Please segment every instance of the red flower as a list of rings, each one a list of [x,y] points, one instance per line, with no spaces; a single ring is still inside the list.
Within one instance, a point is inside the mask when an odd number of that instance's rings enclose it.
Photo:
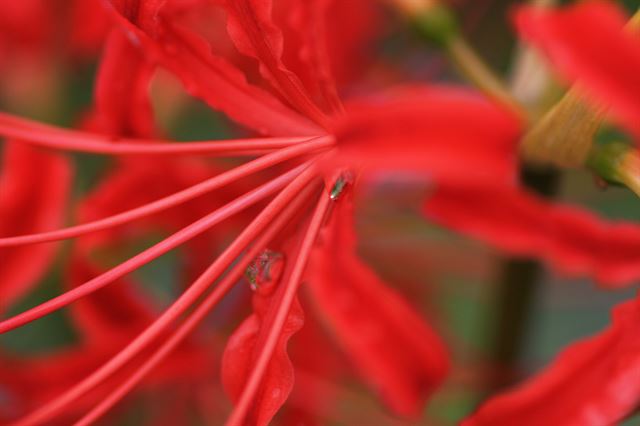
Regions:
[[[79,398],[137,362],[137,368],[119,385],[110,386],[109,393],[79,422],[84,425],[104,414],[175,349],[235,285],[242,275],[274,246],[273,240],[288,224],[293,230],[284,243],[285,265],[280,279],[256,290],[253,314],[241,324],[229,342],[223,362],[223,380],[236,405],[227,424],[268,423],[293,389],[293,372],[286,345],[300,327],[303,317],[296,298],[304,276],[319,311],[363,376],[393,409],[402,414],[414,415],[446,376],[448,361],[441,341],[398,294],[390,290],[355,254],[355,238],[346,186],[358,186],[372,171],[401,168],[429,176],[449,204],[464,198],[464,210],[488,214],[466,217],[456,210],[452,224],[526,254],[548,249],[551,260],[571,272],[601,272],[600,251],[577,248],[582,241],[615,242],[625,252],[635,248],[636,235],[606,235],[606,228],[588,216],[544,206],[520,193],[516,185],[516,145],[521,123],[512,115],[470,91],[448,87],[410,87],[345,101],[338,97],[328,43],[321,38],[329,8],[341,8],[341,1],[328,6],[321,0],[297,2],[299,16],[313,16],[314,34],[298,23],[283,31],[283,23],[273,18],[271,0],[217,1],[227,14],[228,44],[211,42],[193,29],[193,14],[212,5],[199,2],[113,0],[110,11],[119,28],[109,38],[98,80],[94,115],[87,126],[97,133],[64,130],[5,115],[0,116],[0,133],[44,146],[125,156],[116,167],[127,177],[119,184],[116,172],[101,190],[124,195],[118,206],[129,209],[118,213],[89,198],[85,207],[96,212],[86,223],[57,231],[0,239],[2,247],[82,236],[100,231],[103,237],[83,237],[78,248],[108,246],[121,237],[111,229],[163,212],[168,222],[158,221],[175,233],[152,247],[41,305],[0,323],[0,331],[5,332],[86,297],[84,308],[77,311],[90,336],[112,334],[104,322],[144,318],[128,293],[108,292],[104,288],[151,260],[208,232],[212,227],[259,204],[262,208],[252,221],[159,317],[103,366],[71,388],[18,421],[21,425],[42,424],[68,411]],[[150,73],[157,65],[167,69],[180,79],[188,91],[251,130],[272,137],[173,144],[154,139],[147,90]],[[197,155],[208,156],[263,155],[168,196],[162,184],[155,201],[134,208],[133,201],[149,201],[135,192],[155,192],[154,180],[174,183],[191,167],[174,158],[154,161],[151,156]],[[265,177],[264,170],[276,166],[278,175],[241,195],[221,196],[220,189],[249,176]],[[190,223],[172,208],[214,191],[218,198]],[[630,255],[614,267],[615,279],[628,278],[637,272],[629,266],[636,258]],[[583,220],[559,236],[545,231],[550,219],[563,225],[578,218]],[[71,272],[80,276],[95,270],[83,253]],[[504,202],[515,214],[497,223],[493,212]],[[104,307],[120,297],[127,301],[124,313]],[[296,58],[285,46],[285,35],[303,54]],[[544,221],[521,209],[521,202],[543,214]],[[507,224],[513,229],[506,237],[498,228]],[[248,66],[238,53],[253,60]],[[430,212],[438,197],[429,200]],[[355,297],[366,302],[354,305]]]

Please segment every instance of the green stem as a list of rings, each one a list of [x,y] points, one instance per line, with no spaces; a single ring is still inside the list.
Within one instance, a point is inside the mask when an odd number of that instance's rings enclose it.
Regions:
[[[492,350],[490,355],[492,363],[497,366],[499,372],[504,372],[508,374],[495,374],[488,378],[486,387],[488,392],[492,393],[514,384],[522,378],[519,373],[522,355],[535,305],[535,298],[538,291],[542,268],[540,264],[533,260],[512,258],[504,260],[496,289],[495,310],[496,314],[493,337],[490,346]],[[561,178],[556,171],[525,170],[522,174],[522,180],[525,186],[546,197],[553,197],[556,193]]]
[[[508,107],[525,118],[527,114],[518,101],[515,100],[502,81],[486,64],[476,53],[461,36],[456,36],[447,42],[445,46],[447,53],[458,70],[467,80],[480,90],[492,98]]]
[[[449,7],[439,3],[434,3],[429,7],[415,12],[410,18],[422,39],[441,48],[448,55],[460,74],[485,94],[508,107],[525,118],[527,113],[509,91],[505,84],[469,45],[462,35],[457,19]]]

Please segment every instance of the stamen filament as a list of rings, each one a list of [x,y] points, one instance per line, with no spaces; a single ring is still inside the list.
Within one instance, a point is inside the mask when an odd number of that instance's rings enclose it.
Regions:
[[[236,405],[225,426],[241,426],[254,399],[272,356],[292,305],[296,293],[301,283],[301,279],[315,241],[323,223],[330,204],[330,198],[323,194],[317,205],[303,239],[290,274],[281,292],[281,296],[272,326],[268,333],[263,347],[256,361],[254,369],[251,373]]]
[[[283,137],[185,142],[171,142],[164,140],[120,138],[113,138],[93,133],[61,128],[31,121],[6,114],[0,112],[0,134],[13,139],[26,143],[57,149],[98,154],[119,155],[191,155],[198,154],[232,156],[239,155],[249,155],[267,150],[274,150],[313,140],[313,137]]]
[[[241,253],[259,233],[263,231],[286,207],[291,201],[317,175],[313,165],[307,168],[270,202],[267,206],[242,232],[231,244],[188,289],[143,332],[111,359],[88,377],[67,391],[17,422],[12,426],[33,426],[40,425],[52,418],[74,401],[104,381],[120,368],[127,363],[163,332],[193,304],[200,298],[209,287]]]
[[[314,187],[310,186],[297,197],[275,220],[251,247],[240,260],[197,308],[162,346],[133,373],[129,378],[103,398],[99,404],[77,422],[74,426],[82,426],[89,425],[96,421],[130,392],[141,380],[170,354],[199,324],[238,281],[252,261],[266,248],[268,243],[285,227],[294,215],[300,210],[311,194]]]
[[[6,247],[55,241],[72,238],[121,225],[159,212],[186,202],[201,195],[224,186],[230,183],[276,164],[321,148],[331,146],[331,138],[318,138],[312,141],[282,149],[251,161],[191,187],[145,205],[118,214],[94,221],[53,231],[5,238],[0,238],[0,247]]]
[[[306,165],[302,165],[251,191],[177,232],[160,242],[95,278],[68,291],[63,294],[15,316],[0,322],[0,334],[1,334],[42,317],[94,292],[155,259],[226,219],[272,194],[284,186],[303,171]]]

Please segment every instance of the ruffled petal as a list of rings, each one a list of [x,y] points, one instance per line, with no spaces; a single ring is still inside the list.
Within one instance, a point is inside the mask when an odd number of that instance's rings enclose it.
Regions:
[[[551,204],[538,197],[516,188],[486,187],[459,187],[440,185],[427,200],[424,209],[427,218],[447,227],[482,240],[510,253],[542,259],[565,274],[576,276],[581,275],[592,276],[607,286],[618,287],[640,278],[640,226],[630,223],[605,221],[584,210],[566,205]]]
[[[60,227],[64,219],[66,203],[70,194],[72,174],[71,167],[65,157],[47,152],[24,143],[7,141],[4,146],[2,166],[0,177],[0,236],[10,236],[47,231]],[[58,244],[39,244],[37,245],[0,249],[1,266],[0,271],[0,311],[4,310],[12,303],[32,289],[49,267],[55,255]]]
[[[517,424],[522,426],[547,424],[573,426],[595,426],[616,424],[635,409],[640,401],[640,305],[640,300],[636,299],[618,306],[613,312],[613,324],[606,330],[590,338],[577,342],[566,349],[542,372],[517,388],[491,399],[467,420],[463,422],[464,426],[504,426]]]
[[[275,14],[280,16],[286,41],[282,55],[289,69],[293,70],[303,83],[307,91],[317,104],[322,105],[324,111],[330,113],[339,113],[342,109],[342,105],[338,95],[338,90],[334,76],[328,48],[329,32],[327,28],[327,18],[330,11],[336,12],[331,6],[336,3],[332,0],[322,0],[302,1],[291,0],[276,2]],[[343,27],[338,27],[332,19],[331,32],[336,32],[343,36],[351,30]]]
[[[640,38],[622,30],[628,18],[614,2],[596,1],[586,1],[560,10],[529,8],[523,8],[515,15],[517,27],[523,38],[542,50],[558,70],[562,74],[572,82],[577,82],[584,91],[601,105],[610,106],[612,110],[623,123],[637,135],[640,135]]]
[[[274,313],[279,301],[278,292],[268,293],[261,289],[254,296],[254,313],[241,324],[227,341],[222,361],[222,382],[225,390],[232,400],[236,401],[240,396],[255,364],[258,355],[265,342],[265,336],[269,331],[274,318]],[[294,369],[287,352],[287,344],[292,335],[302,328],[304,321],[304,315],[301,307],[296,297],[289,312],[272,357],[246,418],[246,424],[261,426],[267,425],[285,402],[294,387]]]
[[[162,12],[163,1],[146,1],[139,7],[139,2],[130,0],[111,1],[117,20],[133,41],[141,46],[149,57],[176,75],[190,94],[201,98],[213,108],[221,110],[234,120],[260,133],[278,135],[312,135],[322,133],[320,129],[304,117],[292,110],[266,91],[248,83],[243,73],[221,57],[213,53],[210,46],[204,39],[187,28],[182,27],[163,17]]]
[[[149,85],[155,66],[147,62],[142,51],[131,42],[122,31],[116,29],[111,32],[107,40],[98,72],[95,90],[95,107],[93,123],[99,132],[114,136],[126,136],[151,137],[154,133],[154,119],[149,94]]]
[[[374,59],[376,41],[385,30],[388,20],[379,3],[368,0],[351,0],[347,2],[334,0],[329,7],[328,15],[330,24],[327,33],[327,48],[333,73],[339,87],[361,80],[366,68]]]
[[[318,124],[323,124],[326,120],[322,112],[313,101],[298,76],[285,65],[282,60],[284,41],[282,31],[275,23],[272,18],[273,0],[224,0],[224,5],[228,14],[228,30],[231,37],[239,51],[258,60],[262,74],[294,108]]]
[[[520,124],[516,117],[469,90],[443,86],[439,87],[409,87],[382,95],[348,103],[346,116],[336,123],[335,133],[338,148],[328,164],[331,168],[352,167],[358,164],[365,168],[379,168],[413,170],[426,174],[433,179],[463,182],[475,182],[479,181],[508,184],[516,182],[517,162],[516,147]]]
[[[421,413],[427,399],[442,383],[448,373],[449,363],[447,352],[440,338],[411,307],[409,303],[390,288],[366,265],[356,256],[356,243],[350,201],[345,197],[336,204],[330,224],[323,237],[323,244],[315,251],[309,270],[309,288],[322,318],[327,322],[338,341],[359,371],[390,408],[401,415],[416,416]]]

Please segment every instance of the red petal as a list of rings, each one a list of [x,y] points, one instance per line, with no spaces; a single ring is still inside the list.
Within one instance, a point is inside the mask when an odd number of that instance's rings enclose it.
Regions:
[[[254,313],[242,323],[229,339],[223,355],[222,364],[222,382],[227,394],[235,401],[239,398],[254,365],[271,325],[279,300],[277,291],[271,295],[262,295],[259,290],[254,296]],[[288,315],[271,360],[246,420],[247,424],[260,426],[268,424],[286,400],[293,388],[294,380],[294,372],[292,364],[287,353],[287,344],[292,335],[302,328],[304,317],[302,309],[296,298]]]
[[[502,249],[516,254],[541,258],[568,275],[592,275],[603,283],[618,286],[640,277],[640,227],[630,223],[608,223],[583,210],[565,205],[554,205],[515,188],[479,187],[456,188],[452,186],[440,186],[426,202],[425,211],[427,217],[443,225],[484,240]]]
[[[100,50],[112,26],[112,24],[106,12],[101,0],[71,0],[71,11],[70,15],[71,25],[71,32],[69,42],[70,48],[73,54],[82,58],[93,58]]]
[[[601,104],[611,107],[615,113],[636,135],[640,135],[640,40],[629,33],[622,30],[628,18],[614,2],[588,1],[560,10],[523,8],[516,16],[516,23],[519,31],[525,39],[542,49],[559,71],[572,82],[578,82],[581,88]]]
[[[383,32],[384,24],[383,14],[379,3],[366,0],[335,1],[331,0],[279,0],[274,3],[274,18],[284,34],[284,46],[283,61],[302,81],[307,90],[324,111],[335,112],[341,110],[340,101],[336,93],[336,82],[341,88],[362,78],[366,67],[374,57],[375,41]]]
[[[393,410],[403,415],[415,416],[421,413],[426,400],[443,381],[448,371],[448,356],[442,341],[401,296],[392,290],[366,265],[356,256],[356,240],[352,225],[352,208],[348,199],[340,199],[333,212],[332,222],[325,236],[324,245],[316,250],[309,272],[309,286],[314,300],[342,346],[360,372]]]
[[[375,42],[383,31],[388,20],[381,9],[379,3],[368,0],[351,0],[347,1],[333,1],[329,10],[330,24],[327,42],[330,60],[337,82],[341,86],[362,78],[366,67],[373,58]]]
[[[144,7],[136,13],[135,8],[137,3],[130,0],[121,0],[114,3],[117,20],[132,39],[141,45],[147,55],[175,74],[191,94],[201,98],[213,108],[222,110],[233,119],[261,133],[277,135],[311,135],[321,133],[319,129],[305,118],[284,105],[277,99],[265,91],[248,83],[243,73],[222,58],[214,54],[206,41],[201,37],[187,29],[176,26],[165,20],[161,13],[162,2],[148,1],[144,3]]]
[[[60,227],[63,222],[66,202],[68,198],[71,184],[71,169],[65,157],[49,153],[20,142],[5,142],[2,172],[0,176],[0,235],[9,236],[47,231]],[[41,277],[50,265],[56,252],[58,244],[41,244],[0,250],[0,257],[2,265],[0,269],[0,312],[31,289]]]
[[[335,132],[339,147],[330,167],[351,167],[355,164],[376,168],[412,169],[425,173],[436,179],[461,181],[516,182],[516,148],[519,125],[517,119],[490,102],[467,90],[450,87],[411,87],[375,98],[369,98],[347,105],[347,116],[336,124]]]
[[[155,67],[146,61],[141,50],[133,45],[130,39],[119,30],[114,30],[109,34],[98,73],[95,90],[96,116],[98,130],[104,133],[115,136],[127,136],[150,137],[154,134],[153,114],[149,96],[149,84]]]
[[[326,112],[336,113],[342,110],[341,102],[338,96],[336,83],[333,73],[327,44],[328,40],[327,21],[328,13],[337,11],[330,7],[336,3],[332,0],[312,0],[303,2],[294,0],[277,2],[276,13],[284,21],[281,26],[285,32],[286,45],[283,54],[287,64],[303,82],[308,93],[314,94],[313,99],[321,105]],[[344,37],[351,29],[337,27],[332,15],[331,33],[339,32]],[[343,8],[337,7],[338,12]]]
[[[256,58],[260,63],[262,73],[290,104],[306,116],[320,124],[325,123],[325,117],[312,100],[297,75],[287,68],[282,61],[283,49],[283,37],[281,29],[276,26],[272,19],[273,0],[225,0],[224,4],[228,14],[228,30],[231,37],[239,51],[248,56]]]
[[[616,424],[635,409],[640,401],[640,300],[636,299],[618,306],[613,312],[613,324],[605,331],[570,346],[561,353],[554,362],[541,373],[516,389],[490,400],[475,414],[462,424],[466,426],[487,425],[493,426],[510,425],[556,425],[595,426]]]

